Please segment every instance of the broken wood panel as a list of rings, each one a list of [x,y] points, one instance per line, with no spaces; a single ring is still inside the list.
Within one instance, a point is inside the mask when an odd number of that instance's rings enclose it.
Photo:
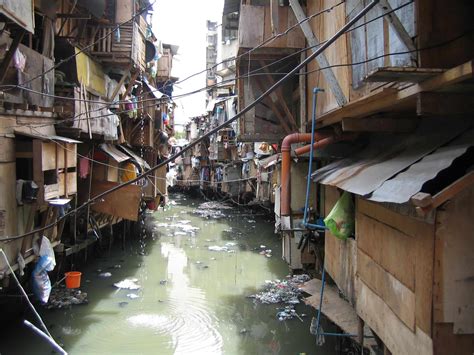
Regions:
[[[453,323],[453,333],[458,334],[474,334],[474,282],[474,271],[471,266],[474,259],[474,251],[472,247],[474,240],[474,187],[472,186],[437,210],[437,219],[435,249],[435,258],[433,307],[434,311],[433,319],[435,323]]]
[[[126,185],[118,190],[108,194],[99,201],[91,205],[91,209],[94,211],[99,212],[129,220],[136,221],[138,220],[138,213],[141,196],[141,187],[137,185]],[[104,181],[97,181],[95,180],[92,182],[91,197],[94,197],[118,185],[119,183],[108,182]],[[126,204],[122,202],[126,200]]]
[[[357,301],[356,308],[357,313],[366,323],[381,339],[392,354],[410,354],[427,355],[433,353],[433,346],[431,338],[418,327],[414,333],[405,325],[382,299],[376,294],[361,280],[357,277],[356,282]]]
[[[422,116],[441,116],[464,115],[470,115],[474,114],[474,95],[469,93],[465,94],[459,93],[446,93],[426,92],[417,93],[417,105],[416,107],[417,115]]]
[[[382,267],[369,256],[360,249],[357,250],[357,274],[364,283],[381,298],[400,319],[405,325],[413,331],[415,331],[415,294],[389,273],[385,271]]]
[[[349,303],[339,296],[338,290],[336,287],[326,284],[324,290],[322,309],[322,313],[343,330],[346,334],[356,334],[357,332],[358,322],[357,315],[353,307]],[[311,294],[312,296],[305,298],[304,302],[319,310],[320,296],[320,292],[322,284],[321,280],[317,279],[312,279],[304,284],[301,288],[304,292]]]
[[[378,264],[411,290],[415,292],[415,261],[416,256],[415,241],[407,235],[377,220],[358,212],[356,215],[356,235],[358,247],[368,255]]]

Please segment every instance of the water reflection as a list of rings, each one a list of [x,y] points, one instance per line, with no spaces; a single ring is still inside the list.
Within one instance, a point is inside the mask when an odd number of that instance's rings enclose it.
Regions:
[[[44,316],[53,334],[64,346],[70,354],[317,354],[333,354],[334,344],[329,339],[323,348],[316,348],[315,339],[309,332],[310,315],[301,322],[297,319],[279,322],[276,317],[279,305],[260,305],[247,298],[263,285],[265,280],[283,278],[288,272],[287,266],[279,257],[281,251],[279,239],[273,233],[273,224],[264,217],[233,209],[218,209],[216,213],[198,207],[198,201],[187,200],[182,196],[177,196],[175,204],[164,212],[160,211],[153,216],[154,238],[147,241],[144,255],[139,255],[140,247],[130,242],[126,252],[116,249],[109,258],[92,261],[83,272],[84,283],[82,288],[89,294],[90,304],[65,311],[45,312]],[[43,346],[35,337],[28,343],[22,344],[23,348],[12,347],[16,352],[5,351],[0,344],[0,353],[49,353],[49,349]],[[125,279],[137,279],[139,290],[116,289],[113,284]],[[262,244],[273,251],[271,258],[259,254]],[[297,305],[298,314],[315,312],[304,305]],[[99,278],[97,269],[111,271],[110,278]],[[217,251],[209,250],[213,245],[224,249]],[[112,268],[119,263],[121,268]]]

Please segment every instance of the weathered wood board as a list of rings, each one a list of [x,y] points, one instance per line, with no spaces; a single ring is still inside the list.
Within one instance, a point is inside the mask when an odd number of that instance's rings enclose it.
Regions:
[[[128,220],[137,221],[138,219],[138,213],[141,196],[141,187],[137,185],[128,185],[103,197],[102,200],[91,205],[91,209],[97,212],[101,212],[110,215],[123,218]],[[117,183],[102,181],[92,181],[91,197],[94,197],[118,185]]]

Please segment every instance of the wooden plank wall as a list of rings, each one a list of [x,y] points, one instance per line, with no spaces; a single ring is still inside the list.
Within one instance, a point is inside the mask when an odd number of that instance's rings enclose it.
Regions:
[[[376,6],[369,13],[356,23],[356,26],[369,22],[368,24],[352,31],[338,39],[333,45],[326,49],[325,54],[330,65],[346,64],[360,62],[375,58],[364,64],[332,68],[342,90],[349,102],[371,93],[376,87],[380,87],[383,83],[365,83],[361,80],[373,69],[383,66],[415,66],[413,55],[407,54],[378,58],[381,55],[389,53],[406,51],[406,47],[399,39],[395,31],[385,18],[373,20],[384,13],[381,6]],[[331,11],[315,17],[310,22],[311,28],[320,42],[328,39],[350,19],[356,15],[369,1],[349,0],[345,4],[339,5]],[[315,72],[308,75],[308,98],[312,95],[312,87],[321,87],[326,91],[320,94],[317,111],[318,115],[338,108],[336,101],[321,73]],[[412,37],[416,35],[415,18],[415,7],[413,3],[396,12],[408,33]],[[338,0],[321,0],[319,1],[309,1],[307,7],[307,15],[315,14],[338,3]],[[309,72],[319,69],[315,61],[308,65]],[[390,1],[393,8],[402,5],[402,1]],[[308,112],[311,112],[311,100],[307,100]]]
[[[356,264],[357,256],[355,240],[350,238],[345,241],[340,240],[327,231],[325,241],[325,265],[326,269],[338,287],[343,293],[345,297],[351,304],[355,305],[355,287],[354,283],[355,279]],[[324,186],[324,215],[326,216],[334,206],[340,196],[337,188],[329,186]]]
[[[0,247],[4,249],[5,253],[9,259],[11,265],[16,264],[16,259],[21,248],[22,240],[13,241],[5,244],[1,242],[3,236],[7,236],[16,235],[18,231],[17,226],[17,217],[18,211],[15,193],[16,179],[16,168],[14,144],[14,139],[10,138],[0,137],[0,146],[9,154],[4,154],[0,155],[0,196],[3,196],[0,200]],[[7,267],[3,257],[0,260],[0,271],[5,271]]]
[[[335,8],[329,13],[325,13],[310,20],[310,24],[314,34],[321,42],[329,38],[334,34],[344,25],[346,13],[344,5],[340,5]],[[322,75],[320,71],[307,75],[307,110],[308,114],[312,112],[312,91],[314,87],[324,88],[324,92],[318,94],[318,103],[317,112],[319,116],[322,113],[327,112],[338,107],[336,101]],[[345,36],[342,36],[324,52],[329,63],[334,64],[348,63],[350,59],[349,52]],[[333,71],[346,98],[349,98],[350,78],[350,73],[348,67],[342,67],[338,68],[334,68]],[[308,1],[307,10],[307,16],[317,13],[334,5],[340,1],[335,0],[322,0],[318,1]],[[308,72],[318,69],[316,61],[311,61],[307,67]]]
[[[242,4],[240,11],[239,24],[239,47],[244,48],[252,48],[261,44],[273,36],[271,25],[271,13],[270,6],[261,6]],[[272,41],[265,45],[266,48],[293,48],[297,49],[305,47],[305,40],[302,32],[300,28],[295,28],[286,35]],[[282,33],[297,22],[293,13],[287,5],[283,7],[278,7],[279,22],[278,26],[277,33]]]
[[[433,319],[436,339],[435,352],[441,354],[447,349],[446,344],[453,344],[459,353],[474,353],[474,271],[473,267],[474,259],[474,187],[471,187],[438,209],[436,218],[437,222],[436,226],[433,299],[434,303]]]
[[[398,213],[379,204],[356,198],[357,275],[356,280],[356,311],[379,336],[393,353],[432,353],[431,335],[434,242],[434,225]]]

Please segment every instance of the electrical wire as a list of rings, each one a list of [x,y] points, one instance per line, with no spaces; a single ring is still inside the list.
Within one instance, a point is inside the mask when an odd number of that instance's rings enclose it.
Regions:
[[[268,72],[258,73],[258,72],[273,65],[281,62],[308,50],[319,47],[327,41],[321,41],[318,45],[306,47],[277,60],[253,70],[246,74],[211,85],[186,93],[174,96],[173,99],[178,99],[211,89],[228,82],[232,82],[241,78],[247,78],[260,75],[284,75],[287,73],[266,73]],[[104,104],[103,107],[90,111],[88,113],[102,111],[109,105],[121,103],[131,103],[127,100],[121,101],[116,101],[109,103],[102,101],[78,99],[48,94],[43,93],[29,88],[28,91],[39,95],[43,95],[55,98],[89,102]],[[347,31],[348,33],[364,26],[381,18],[397,11],[411,4],[415,0],[411,0],[401,5],[370,20],[358,25]],[[363,64],[364,63],[353,63],[333,65],[321,68],[308,72],[302,72],[295,75],[305,75],[326,69],[343,66],[349,66]],[[423,49],[386,54],[375,58],[370,58],[364,62],[368,62],[388,56],[395,55],[405,54],[422,50],[435,48],[434,46]],[[120,113],[126,113],[135,111],[135,109],[116,111],[106,115],[95,116],[94,119],[114,115]],[[332,7],[311,15],[306,19],[311,19],[326,12],[330,12],[334,7],[341,4],[340,2]],[[85,112],[79,114],[74,117],[62,120],[56,120],[55,125],[62,122],[75,121],[78,117],[86,115]],[[159,101],[162,99],[151,98],[134,102],[138,104],[149,101]],[[241,57],[255,49],[250,50],[238,56]],[[294,27],[293,26],[278,35],[281,35]],[[261,44],[253,48],[258,48],[265,44]],[[205,72],[206,70],[193,74],[194,75]],[[42,124],[49,127],[52,124]],[[153,104],[147,107],[156,106]],[[167,97],[162,100],[170,99]],[[16,84],[12,87],[18,87]],[[301,23],[305,21],[304,18]]]
[[[302,68],[319,55],[342,35],[378,3],[378,0],[373,0],[354,17],[343,26],[329,39],[315,51],[296,66],[287,74],[275,83],[251,103],[229,120],[214,128],[201,137],[183,147],[181,151],[168,158],[135,178],[116,186],[97,195],[90,199],[80,206],[66,213],[54,222],[48,225],[32,231],[15,236],[2,238],[2,242],[20,239],[26,236],[32,235],[41,231],[52,227],[70,215],[100,200],[105,196],[118,190],[125,186],[133,184],[145,177],[151,174],[158,169],[173,161],[180,156],[208,137],[216,133],[241,117],[252,109],[267,96],[274,91]]]

